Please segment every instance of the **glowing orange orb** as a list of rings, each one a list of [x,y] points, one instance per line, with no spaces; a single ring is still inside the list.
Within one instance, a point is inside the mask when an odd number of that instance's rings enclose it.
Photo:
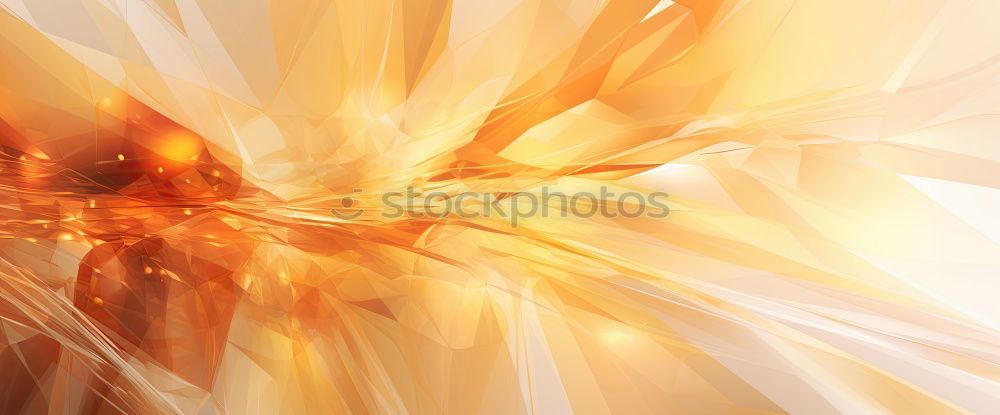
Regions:
[[[202,150],[203,146],[201,139],[189,133],[176,133],[169,135],[163,140],[152,148],[154,152],[163,157],[175,161],[188,161],[196,159]]]

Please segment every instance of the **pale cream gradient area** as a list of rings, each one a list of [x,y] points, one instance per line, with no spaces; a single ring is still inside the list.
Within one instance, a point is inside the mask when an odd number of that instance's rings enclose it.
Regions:
[[[1000,408],[1000,29],[1000,1],[985,0],[0,0],[0,414],[881,414],[988,414]],[[410,186],[453,196],[468,191],[501,195],[549,192],[667,192],[671,212],[666,218],[559,215],[561,205],[513,224],[502,216],[385,217],[380,195]],[[355,209],[353,220],[331,215],[330,209]]]

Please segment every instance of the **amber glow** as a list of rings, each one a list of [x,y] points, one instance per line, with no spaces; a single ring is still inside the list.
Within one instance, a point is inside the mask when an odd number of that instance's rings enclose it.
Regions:
[[[1000,220],[1000,59],[1000,2],[955,0],[196,0],[0,0],[0,414],[292,414],[991,414],[1000,409]],[[516,225],[501,215],[464,215],[440,207],[464,194],[484,195],[463,200],[465,210],[518,208],[522,195],[593,195],[579,209],[619,204],[623,210],[663,193],[669,216],[579,215],[552,201],[549,214],[524,214]],[[384,196],[402,190],[433,194],[427,214],[388,215]],[[362,209],[361,214],[336,216],[332,209]]]
[[[189,133],[173,133],[165,136],[161,142],[154,143],[153,151],[165,158],[174,161],[190,161],[196,159],[202,149],[201,139]]]

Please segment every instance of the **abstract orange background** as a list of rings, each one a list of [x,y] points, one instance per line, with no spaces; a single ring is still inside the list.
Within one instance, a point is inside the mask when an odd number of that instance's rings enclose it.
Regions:
[[[0,414],[779,414],[988,414],[1000,409],[1000,140],[1000,1],[976,0],[0,0]],[[627,191],[670,194],[666,218],[534,215],[514,225],[502,217],[384,217],[379,196],[408,186],[445,194]],[[351,220],[331,215],[330,208],[362,209]]]

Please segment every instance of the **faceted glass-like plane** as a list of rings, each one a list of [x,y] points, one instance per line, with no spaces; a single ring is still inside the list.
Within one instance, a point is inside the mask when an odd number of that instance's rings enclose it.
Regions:
[[[1000,406],[1000,219],[1000,25],[1000,1],[965,0],[0,0],[0,414],[906,414],[995,413]],[[660,193],[669,215],[625,214]],[[585,214],[541,195],[589,195]],[[417,194],[416,206],[386,203]]]

